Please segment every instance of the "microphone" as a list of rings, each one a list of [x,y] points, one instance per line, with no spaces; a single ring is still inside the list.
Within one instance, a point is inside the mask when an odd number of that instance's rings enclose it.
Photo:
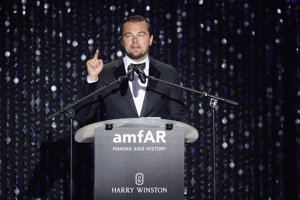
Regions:
[[[129,64],[128,69],[127,75],[126,75],[129,81],[133,81],[134,79],[134,70],[135,72],[134,66],[130,65]]]
[[[142,83],[146,83],[146,76],[143,69],[136,67],[138,68],[135,68],[136,73],[137,73],[139,78],[141,82]]]

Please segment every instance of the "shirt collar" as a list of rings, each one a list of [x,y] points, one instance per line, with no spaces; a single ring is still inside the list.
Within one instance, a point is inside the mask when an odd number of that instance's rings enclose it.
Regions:
[[[128,66],[131,64],[139,64],[144,62],[146,63],[144,71],[147,76],[149,73],[148,74],[149,70],[149,58],[148,54],[147,57],[143,60],[139,62],[137,62],[133,60],[126,55],[123,59],[124,64],[126,73],[127,73],[128,69]]]

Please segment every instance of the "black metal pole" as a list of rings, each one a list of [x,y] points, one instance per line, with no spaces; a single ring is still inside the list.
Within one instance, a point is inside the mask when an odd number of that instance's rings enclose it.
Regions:
[[[213,169],[212,173],[213,189],[213,200],[216,200],[217,198],[217,188],[216,171],[216,140],[215,123],[215,111],[217,104],[217,100],[212,98],[210,99],[210,103],[212,114],[212,146],[213,162],[212,161]]]
[[[70,178],[69,182],[70,186],[69,190],[70,200],[73,200],[73,121],[75,114],[75,110],[72,108],[71,108],[67,110],[66,114],[67,116],[70,120],[70,135],[69,139],[70,145],[70,161],[69,165],[70,169]]]

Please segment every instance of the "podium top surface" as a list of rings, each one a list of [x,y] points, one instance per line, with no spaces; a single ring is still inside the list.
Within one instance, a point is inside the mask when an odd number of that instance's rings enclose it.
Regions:
[[[198,131],[192,126],[185,123],[173,120],[162,119],[158,118],[150,118],[144,117],[146,118],[129,118],[117,119],[109,120],[93,123],[83,127],[76,131],[75,137],[75,141],[81,143],[92,143],[94,140],[95,129],[98,128],[102,128],[107,126],[105,125],[112,124],[114,128],[115,127],[132,127],[153,128],[160,128],[165,129],[167,124],[172,124],[174,129],[175,128],[182,128],[184,132],[185,140],[187,143],[191,143],[198,139]]]

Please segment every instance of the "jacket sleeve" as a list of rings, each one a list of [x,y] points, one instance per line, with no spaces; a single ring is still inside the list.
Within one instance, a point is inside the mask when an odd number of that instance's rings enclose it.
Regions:
[[[98,95],[95,95],[81,102],[75,108],[75,120],[81,125],[88,123],[90,119],[92,119],[95,115],[96,111],[99,107],[101,103],[100,99]],[[97,87],[97,82],[93,83],[89,83],[85,82],[83,84],[79,86],[78,93],[78,99],[80,99],[91,93],[95,91]]]
[[[184,94],[183,89],[172,86],[170,89],[169,97],[168,110],[171,119],[172,119],[186,123],[191,124],[191,121],[189,111],[186,105],[185,104]],[[177,72],[174,67],[174,69],[172,73],[174,78],[172,82],[173,83],[177,85],[180,85],[180,82],[178,78]]]

